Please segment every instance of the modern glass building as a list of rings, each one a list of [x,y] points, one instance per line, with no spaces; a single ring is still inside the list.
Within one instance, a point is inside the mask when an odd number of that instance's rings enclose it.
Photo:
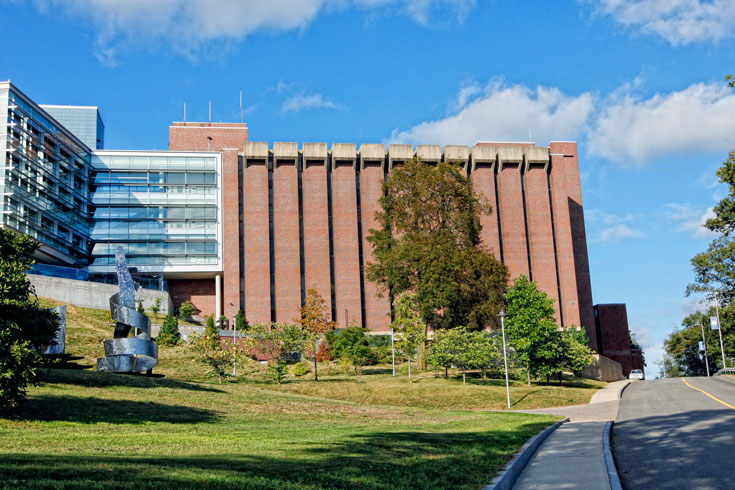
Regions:
[[[92,193],[95,208],[91,236],[94,245],[89,272],[94,277],[114,274],[114,254],[119,245],[125,250],[129,266],[136,268],[138,275],[164,279],[185,275],[189,277],[214,277],[214,273],[222,270],[222,257],[221,166],[221,154],[210,152],[100,151],[92,153],[91,161],[93,176]]]
[[[89,192],[91,151],[88,146],[9,82],[0,82],[0,113],[5,115],[0,126],[0,156],[3,162],[0,171],[0,226],[28,234],[39,240],[43,245],[39,251],[39,259],[48,264],[85,266],[89,258],[92,204]]]
[[[81,106],[47,105],[39,105],[44,110],[62,125],[69,130],[80,139],[90,148],[99,150],[104,149],[104,132],[105,128],[97,106]]]

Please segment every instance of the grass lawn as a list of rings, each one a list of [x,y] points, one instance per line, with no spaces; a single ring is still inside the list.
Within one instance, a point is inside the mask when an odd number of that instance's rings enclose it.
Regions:
[[[28,401],[13,412],[0,417],[0,488],[365,488],[388,489],[415,488],[479,488],[486,485],[527,439],[559,417],[486,411],[505,408],[504,381],[469,378],[465,387],[457,377],[444,380],[440,373],[420,373],[416,382],[409,385],[405,377],[393,378],[385,367],[368,368],[361,378],[322,369],[319,383],[310,380],[312,374],[278,385],[263,382],[259,373],[263,368],[255,363],[237,368],[251,376],[217,385],[206,377],[206,370],[185,349],[160,347],[157,372],[167,375],[163,379],[80,371],[46,370],[44,385],[30,388]],[[102,341],[111,338],[114,328],[107,312],[68,306],[67,353],[84,357],[79,363],[91,367],[103,353]],[[524,382],[514,382],[510,392],[515,409],[585,403],[603,383],[567,379],[564,387],[536,385],[526,389]],[[48,307],[58,302],[43,300]]]

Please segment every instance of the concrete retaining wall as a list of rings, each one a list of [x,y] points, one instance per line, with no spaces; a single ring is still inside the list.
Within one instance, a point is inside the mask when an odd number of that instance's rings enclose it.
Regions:
[[[593,379],[608,382],[623,380],[623,373],[621,364],[608,358],[594,353],[594,360],[592,364],[583,370],[582,376],[589,379]]]
[[[109,310],[109,297],[120,291],[117,285],[67,279],[38,275],[28,274],[29,279],[39,297],[44,297],[53,299],[77,306],[89,308]],[[161,299],[160,312],[166,315],[171,307],[171,302],[168,292],[141,288],[136,291],[136,302],[142,301],[146,310],[153,306],[157,297]]]

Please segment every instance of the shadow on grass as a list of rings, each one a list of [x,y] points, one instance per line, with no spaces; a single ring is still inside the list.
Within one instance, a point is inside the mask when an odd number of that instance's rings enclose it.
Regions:
[[[103,387],[122,386],[136,388],[166,388],[222,393],[222,391],[210,386],[167,378],[156,378],[139,375],[131,375],[100,372],[88,372],[65,370],[45,369],[40,371],[42,383],[62,383],[90,387]]]
[[[79,455],[14,454],[4,456],[0,462],[0,479],[12,486],[31,488],[42,486],[72,488],[201,488],[228,489],[232,488],[303,489],[347,488],[354,489],[402,489],[407,488],[444,489],[482,488],[524,442],[549,424],[540,422],[523,424],[514,430],[490,429],[483,431],[440,433],[416,431],[406,432],[379,432],[350,436],[328,443],[305,444],[299,441],[286,441],[289,453],[270,456],[247,454],[247,447],[242,454],[174,456]]]
[[[4,414],[11,419],[26,421],[57,421],[76,422],[88,424],[100,423],[121,424],[141,424],[151,422],[164,422],[178,424],[203,423],[212,422],[218,420],[218,415],[212,411],[185,406],[163,404],[152,402],[106,399],[93,397],[57,396],[38,396],[31,398],[15,409]]]

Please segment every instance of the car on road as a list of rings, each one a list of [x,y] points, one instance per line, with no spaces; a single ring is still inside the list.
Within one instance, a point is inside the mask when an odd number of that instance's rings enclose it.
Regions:
[[[639,369],[632,369],[629,375],[629,379],[633,380],[635,379],[640,380],[644,380],[645,378],[643,371]]]

